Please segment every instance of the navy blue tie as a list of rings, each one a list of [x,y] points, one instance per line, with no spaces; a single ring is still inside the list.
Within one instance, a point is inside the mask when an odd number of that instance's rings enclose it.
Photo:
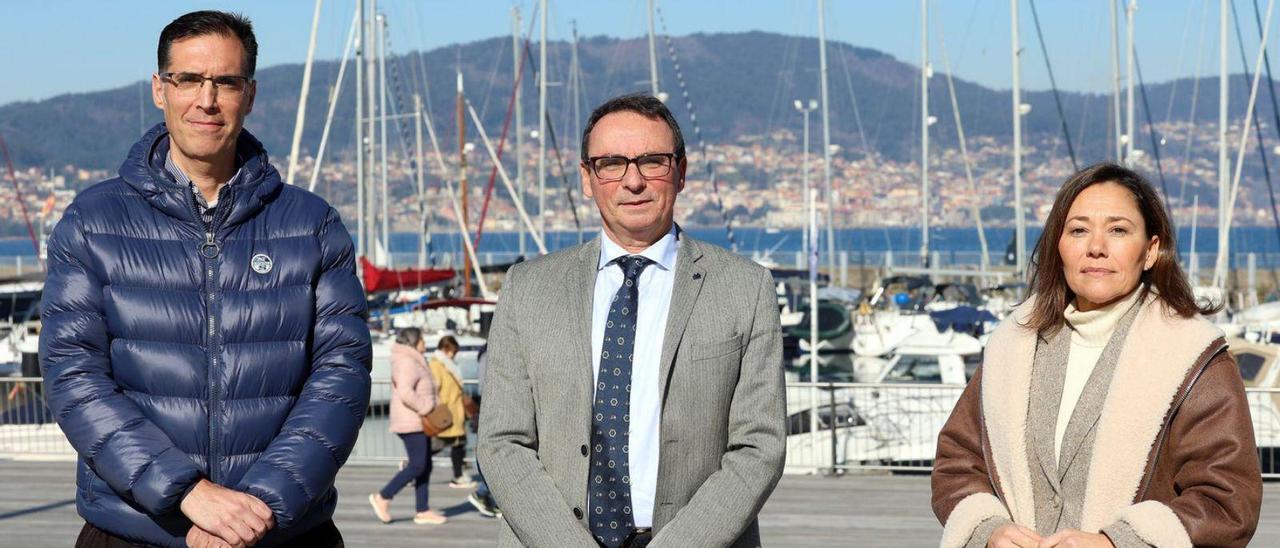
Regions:
[[[633,530],[628,457],[629,411],[634,342],[637,315],[639,276],[653,261],[642,256],[630,255],[613,260],[610,264],[618,264],[624,274],[624,282],[613,298],[605,327],[593,407],[592,452],[588,493],[591,505],[590,530],[597,541],[609,548],[618,548]]]

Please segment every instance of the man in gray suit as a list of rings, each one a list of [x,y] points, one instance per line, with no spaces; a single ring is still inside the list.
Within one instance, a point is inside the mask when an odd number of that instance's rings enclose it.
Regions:
[[[506,516],[500,546],[756,546],[761,543],[756,516],[781,475],[785,452],[785,408],[779,319],[772,277],[767,270],[722,248],[694,240],[673,223],[676,198],[683,188],[687,165],[682,135],[668,108],[652,96],[630,95],[609,100],[594,111],[583,133],[580,172],[584,194],[595,201],[602,218],[602,235],[588,243],[521,264],[509,270],[490,333],[490,355],[478,453],[490,487]]]

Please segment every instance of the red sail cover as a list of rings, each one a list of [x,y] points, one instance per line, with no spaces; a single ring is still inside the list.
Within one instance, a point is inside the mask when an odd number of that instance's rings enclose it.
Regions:
[[[366,293],[372,293],[414,289],[451,280],[454,276],[454,271],[447,269],[419,269],[415,268],[397,269],[387,269],[376,267],[366,257],[361,257],[360,262],[363,272],[364,284]]]

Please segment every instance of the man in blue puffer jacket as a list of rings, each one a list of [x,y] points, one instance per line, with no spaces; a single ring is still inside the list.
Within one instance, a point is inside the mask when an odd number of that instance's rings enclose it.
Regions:
[[[318,196],[283,184],[259,142],[241,128],[253,105],[256,46],[250,23],[239,15],[197,11],[174,20],[161,34],[152,96],[166,118],[133,146],[117,177],[84,190],[67,209],[48,242],[48,276],[44,292],[40,354],[49,407],[78,454],[76,507],[86,522],[77,546],[111,546],[122,542],[167,546],[277,545],[340,546],[343,540],[331,520],[336,503],[335,476],[353,448],[369,400],[371,351],[364,294],[355,273],[351,239],[337,212]]]

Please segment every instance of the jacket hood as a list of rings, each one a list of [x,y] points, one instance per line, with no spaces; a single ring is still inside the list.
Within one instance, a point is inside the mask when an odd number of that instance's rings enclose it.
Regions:
[[[134,144],[119,170],[120,177],[146,199],[149,204],[170,216],[190,223],[199,224],[188,189],[179,187],[164,167],[170,145],[170,133],[163,122],[151,128],[141,139]],[[278,172],[270,163],[264,147],[248,130],[242,130],[237,140],[237,157],[242,159],[241,178],[229,192],[231,209],[223,226],[238,224],[259,211],[264,205],[278,195],[283,185]]]

